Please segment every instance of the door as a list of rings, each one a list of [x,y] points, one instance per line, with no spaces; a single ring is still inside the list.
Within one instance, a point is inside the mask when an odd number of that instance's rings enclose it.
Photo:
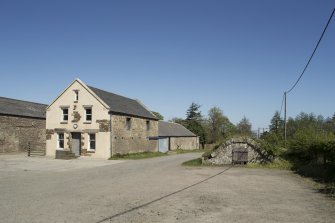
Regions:
[[[233,164],[246,164],[248,161],[248,150],[246,149],[233,149],[232,154],[232,160]]]
[[[81,133],[72,133],[72,151],[76,156],[80,156],[81,140]]]
[[[164,153],[168,151],[169,149],[169,138],[160,138],[159,141],[159,152],[163,152]]]

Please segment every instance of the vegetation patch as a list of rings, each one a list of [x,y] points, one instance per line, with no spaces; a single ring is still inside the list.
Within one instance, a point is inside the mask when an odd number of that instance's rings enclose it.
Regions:
[[[274,169],[291,170],[293,168],[293,164],[290,162],[286,160],[282,159],[279,159],[269,163],[248,163],[246,166],[246,167],[251,168],[263,168]]]
[[[203,150],[196,149],[190,150],[177,149],[175,150],[170,151],[167,153],[172,154],[177,154],[192,153],[197,153],[205,151]]]
[[[184,166],[202,166],[202,160],[201,158],[197,158],[195,159],[191,159],[193,160],[186,161],[181,164]]]
[[[142,152],[140,153],[136,153],[120,154],[118,153],[114,155],[109,159],[112,160],[128,159],[132,160],[142,159],[158,157],[169,155],[167,153],[157,152]]]

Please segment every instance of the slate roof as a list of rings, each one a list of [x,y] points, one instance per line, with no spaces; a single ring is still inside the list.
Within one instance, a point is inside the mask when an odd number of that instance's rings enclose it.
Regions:
[[[155,120],[159,119],[155,116],[147,109],[139,101],[122,96],[102,90],[94,87],[88,86],[94,93],[110,107],[110,112],[118,114],[122,114],[151,119]]]
[[[14,99],[7,98],[3,97],[0,97],[0,114],[5,115],[18,116],[25,117],[29,117],[45,119],[46,117],[46,110],[47,106],[48,105],[31,102]]]
[[[196,137],[196,135],[183,126],[179,124],[171,122],[159,121],[158,126],[159,132],[159,136],[168,137]]]

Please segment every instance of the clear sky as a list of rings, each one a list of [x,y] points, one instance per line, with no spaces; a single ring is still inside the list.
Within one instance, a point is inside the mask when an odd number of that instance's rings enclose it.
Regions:
[[[245,116],[253,123],[253,129],[268,127],[269,122],[275,111],[280,109],[283,93],[293,85],[307,62],[335,5],[335,0],[219,0],[142,0],[74,1],[0,0],[0,96],[50,104],[75,78],[80,78],[86,84],[142,101],[152,110],[160,112],[166,120],[176,117],[184,118],[188,106],[193,102],[199,103],[203,114],[207,115],[208,110],[214,106],[220,107],[233,123],[237,123]],[[302,111],[331,116],[335,113],[335,21],[334,17],[310,66],[297,86],[288,96],[288,115],[294,117]]]

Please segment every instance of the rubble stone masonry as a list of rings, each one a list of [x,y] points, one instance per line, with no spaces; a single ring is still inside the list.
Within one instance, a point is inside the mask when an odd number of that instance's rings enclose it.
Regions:
[[[32,150],[45,151],[46,143],[46,135],[45,131],[46,121],[45,119],[41,119],[25,117],[12,116],[0,115],[0,153],[8,153],[23,152],[27,151],[29,141]]]
[[[157,140],[149,140],[149,137],[157,136],[158,132],[158,121],[154,120],[150,120],[143,118],[139,118],[130,116],[112,115],[112,151],[113,155],[118,153],[121,154],[142,152],[146,151],[157,152],[158,150],[158,144]],[[130,118],[131,122],[131,126],[130,130],[127,129],[126,122],[127,118]],[[149,129],[147,129],[147,121],[149,121]]]

